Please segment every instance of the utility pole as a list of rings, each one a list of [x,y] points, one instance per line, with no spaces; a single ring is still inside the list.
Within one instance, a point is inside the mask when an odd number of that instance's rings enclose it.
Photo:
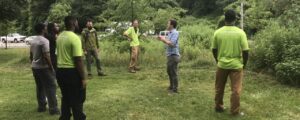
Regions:
[[[5,49],[8,49],[7,43],[8,43],[7,37],[8,39],[8,34],[6,34],[5,47]]]
[[[131,6],[132,18],[132,22],[134,19],[134,13],[133,4],[133,0],[131,0]]]
[[[241,14],[240,12],[241,18],[241,29],[244,29],[244,0],[242,0],[241,3]]]

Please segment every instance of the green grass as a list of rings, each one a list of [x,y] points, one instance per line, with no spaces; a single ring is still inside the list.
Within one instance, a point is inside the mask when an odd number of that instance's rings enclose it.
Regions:
[[[84,110],[89,120],[113,120],[117,119],[134,120],[217,120],[221,119],[228,120],[236,119],[247,120],[296,120],[300,118],[300,91],[299,89],[283,85],[275,81],[273,77],[248,71],[245,74],[245,78],[243,82],[243,90],[241,100],[241,109],[246,115],[242,117],[234,117],[230,116],[228,110],[224,113],[215,113],[213,108],[214,106],[214,81],[215,67],[198,65],[190,68],[186,61],[182,61],[179,72],[180,80],[180,94],[176,95],[168,95],[166,89],[169,83],[166,75],[164,61],[162,61],[161,65],[157,67],[153,66],[142,66],[143,70],[135,74],[126,73],[127,64],[120,64],[119,67],[104,67],[106,73],[110,75],[106,77],[95,77],[89,81],[87,91],[87,99],[84,105]],[[10,49],[8,50],[0,49],[0,120],[56,120],[59,116],[51,116],[47,113],[36,113],[37,104],[35,94],[35,85],[27,58],[28,50],[20,49]],[[226,88],[225,103],[226,107],[229,108],[229,103],[230,89],[228,84]],[[61,97],[60,90],[57,88],[58,99],[60,104]],[[110,58],[102,58],[107,60]]]

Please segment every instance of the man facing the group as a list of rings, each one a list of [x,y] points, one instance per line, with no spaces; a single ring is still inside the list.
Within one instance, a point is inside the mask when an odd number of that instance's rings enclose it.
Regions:
[[[177,74],[178,69],[178,65],[180,61],[179,44],[179,32],[176,30],[177,26],[177,21],[175,20],[170,20],[168,21],[167,30],[169,31],[168,36],[167,38],[163,36],[159,36],[159,40],[166,44],[166,48],[167,64],[167,71],[169,78],[170,82],[170,86],[168,88],[169,92],[172,93],[178,93],[178,72]]]
[[[213,38],[212,47],[213,54],[218,66],[216,74],[215,89],[215,108],[216,112],[224,112],[223,99],[225,86],[228,78],[229,77],[231,81],[231,109],[230,111],[232,115],[244,115],[240,110],[240,96],[242,88],[243,70],[247,64],[248,56],[248,52],[249,48],[245,32],[237,27],[235,27],[236,15],[235,11],[231,10],[225,11],[225,21],[226,25],[216,31]]]

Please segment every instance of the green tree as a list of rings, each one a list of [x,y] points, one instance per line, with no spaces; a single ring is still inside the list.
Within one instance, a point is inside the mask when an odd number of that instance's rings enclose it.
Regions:
[[[1,0],[0,3],[0,13],[1,17],[0,22],[0,26],[1,32],[0,30],[0,35],[5,35],[12,32],[18,32],[19,28],[18,25],[20,26],[23,24],[18,24],[21,22],[18,20],[22,20],[23,13],[22,15],[23,10],[26,6],[27,0],[12,0],[14,1],[8,0]]]
[[[154,19],[153,20],[155,28],[156,33],[157,33],[162,30],[166,30],[167,21],[171,19],[180,20],[181,16],[181,14],[183,14],[187,11],[181,8],[168,8],[166,9],[159,9]]]
[[[65,3],[56,3],[51,6],[51,11],[50,9],[49,15],[47,19],[47,21],[51,22],[55,22],[60,23],[60,27],[61,25],[62,27],[64,18],[70,14],[71,14],[71,6],[69,4]]]
[[[109,0],[107,3],[107,8],[98,18],[111,23],[111,21],[126,22],[130,21],[133,19],[137,19],[147,24],[144,27],[142,22],[141,26],[145,29],[143,30],[156,29],[156,31],[163,30],[165,29],[167,20],[171,18],[176,18],[178,19],[183,16],[182,14],[186,11],[179,7],[179,5],[176,1],[172,0],[134,0],[130,1],[118,0]]]
[[[103,21],[105,20],[96,18],[103,13],[102,12],[106,9],[107,9],[107,1],[109,0],[74,0],[71,6],[72,7],[71,14],[77,17],[78,17],[79,21],[80,28],[81,28],[85,27],[86,21],[89,18],[93,19],[95,24],[99,24],[101,22],[105,22]],[[94,26],[98,28],[99,25]]]
[[[0,3],[0,11],[1,17],[0,22],[6,21],[9,20],[14,20],[20,16],[22,8],[23,8],[25,3],[26,3],[26,0],[1,0]]]
[[[236,1],[237,0],[179,0],[180,6],[183,8],[188,10],[187,14],[189,15],[198,16],[203,16],[213,14],[222,14],[223,8],[229,4],[230,4]]]

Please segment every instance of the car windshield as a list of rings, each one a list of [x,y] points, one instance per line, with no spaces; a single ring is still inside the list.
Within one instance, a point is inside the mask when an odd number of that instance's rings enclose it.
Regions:
[[[16,36],[22,36],[18,33],[14,33],[11,35]]]
[[[30,36],[28,37],[26,38],[28,39],[33,39],[37,36]]]

